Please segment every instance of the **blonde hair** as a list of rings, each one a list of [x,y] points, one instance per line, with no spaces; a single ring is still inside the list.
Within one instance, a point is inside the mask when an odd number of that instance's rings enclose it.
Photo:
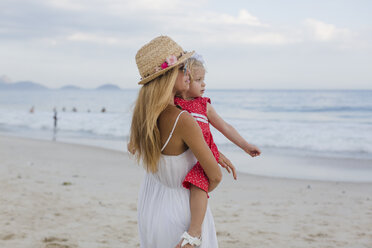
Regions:
[[[203,62],[193,57],[190,58],[184,63],[187,64],[187,67],[190,72],[190,83],[193,83],[194,79],[194,74],[197,69],[203,69],[206,73],[206,68],[204,66]]]
[[[128,146],[128,150],[134,154],[138,162],[142,161],[146,170],[153,173],[157,172],[161,151],[161,139],[159,129],[157,123],[158,117],[167,106],[173,97],[173,90],[179,71],[177,66],[167,72],[163,75],[154,79],[141,87],[136,102],[133,114],[130,133],[130,137]]]

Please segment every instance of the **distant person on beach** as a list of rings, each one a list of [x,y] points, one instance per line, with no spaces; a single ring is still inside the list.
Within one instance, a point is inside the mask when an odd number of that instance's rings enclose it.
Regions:
[[[105,113],[106,112],[106,108],[104,106],[101,110],[102,113]]]
[[[128,148],[145,167],[146,173],[140,190],[138,202],[138,223],[140,242],[141,247],[163,248],[178,247],[191,248],[197,246],[202,248],[209,247],[218,247],[217,237],[212,214],[209,208],[205,211],[195,211],[192,218],[190,212],[196,206],[190,205],[190,191],[182,187],[182,183],[189,170],[199,161],[209,180],[209,192],[216,188],[222,178],[222,173],[214,156],[205,141],[199,125],[191,115],[175,106],[174,99],[176,93],[187,91],[189,87],[189,75],[185,62],[194,52],[185,52],[180,46],[167,36],[161,36],[154,39],[142,47],[136,54],[136,61],[138,69],[142,78],[138,84],[142,85],[134,108]]]
[[[55,141],[57,136],[56,137],[57,133],[57,123],[58,119],[57,114],[57,110],[54,106],[53,110],[54,114],[53,115],[54,126],[53,131],[53,141]]]
[[[34,113],[34,106],[32,106],[29,111],[30,113]]]
[[[53,114],[54,125],[54,129],[58,128],[57,127],[57,123],[58,117],[57,116],[57,112],[56,108],[53,109],[54,115]]]
[[[203,96],[206,84],[204,82],[206,70],[201,56],[195,54],[185,62],[190,72],[190,86],[188,90],[181,93],[175,97],[174,102],[176,106],[180,106],[182,110],[186,110],[195,118],[201,129],[205,140],[212,152],[216,160],[219,161],[221,156],[224,156],[218,150],[216,144],[214,143],[209,123],[213,126],[232,142],[253,157],[258,156],[262,153],[257,147],[249,143],[237,132],[235,128],[226,122],[220,117],[212,106],[209,98]],[[208,194],[209,182],[208,178],[199,162],[198,161],[188,173],[183,182],[183,186],[188,189],[190,189],[190,205],[195,207],[195,214],[206,211]],[[230,168],[233,173],[234,179],[237,179],[235,169],[233,166],[224,166],[230,174]],[[194,213],[192,208],[191,213],[191,218],[193,218]],[[225,157],[223,160],[227,160]]]

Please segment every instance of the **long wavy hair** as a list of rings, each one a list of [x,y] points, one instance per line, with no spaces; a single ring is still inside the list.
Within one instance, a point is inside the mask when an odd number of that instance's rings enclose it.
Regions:
[[[158,162],[160,158],[161,150],[161,141],[160,132],[157,123],[158,117],[167,106],[173,97],[173,90],[179,71],[177,67],[170,70],[163,75],[142,86],[139,92],[134,109],[131,126],[128,146],[128,150],[135,155],[138,163],[143,162],[145,169],[149,172],[155,173],[158,168]]]

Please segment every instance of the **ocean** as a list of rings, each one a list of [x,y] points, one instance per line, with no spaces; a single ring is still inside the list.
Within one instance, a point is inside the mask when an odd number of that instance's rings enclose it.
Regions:
[[[372,160],[372,90],[245,90],[207,90],[205,96],[211,98],[212,104],[221,117],[236,128],[247,141],[256,145],[264,151],[280,154],[293,154],[301,156],[312,156],[328,158],[339,158]],[[41,139],[66,141],[84,144],[91,144],[121,150],[125,150],[130,127],[132,111],[138,91],[133,89],[116,91],[80,90],[13,91],[0,91],[0,132],[15,135]],[[215,142],[222,151],[238,151],[239,149],[212,127]],[[57,111],[57,130],[54,129],[53,111],[54,107]],[[34,112],[29,112],[33,106]],[[71,111],[76,107],[76,112]],[[104,107],[105,112],[101,112]]]

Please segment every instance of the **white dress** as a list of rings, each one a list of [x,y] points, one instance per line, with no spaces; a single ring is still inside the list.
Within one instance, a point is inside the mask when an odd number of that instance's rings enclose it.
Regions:
[[[195,164],[197,160],[189,148],[188,150],[183,153],[175,156],[169,155],[161,155],[157,173],[146,173],[140,189],[138,203],[138,223],[140,242],[140,248],[173,248],[180,242],[182,234],[187,231],[190,224],[191,217],[189,199],[190,201],[190,191],[181,185],[186,175]],[[208,205],[202,228],[202,244],[199,248],[217,248],[218,246],[213,216]],[[170,138],[169,138],[163,148],[165,147]],[[174,131],[173,127],[170,137]],[[177,123],[178,117],[174,126],[174,128]]]

